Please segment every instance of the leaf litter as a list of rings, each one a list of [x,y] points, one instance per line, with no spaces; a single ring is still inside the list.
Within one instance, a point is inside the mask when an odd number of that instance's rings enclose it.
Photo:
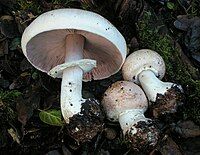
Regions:
[[[166,34],[166,29],[172,41],[176,44],[180,43],[179,48],[183,57],[173,57],[186,61],[179,66],[184,64],[189,72],[189,79],[192,79],[193,83],[183,82],[183,86],[186,91],[186,103],[193,105],[198,104],[192,92],[198,90],[195,86],[199,80],[198,69],[195,64],[199,61],[199,40],[200,36],[199,23],[199,13],[194,11],[198,9],[198,0],[195,0],[192,4],[183,0],[177,3],[169,0],[161,1],[151,0],[148,4],[147,1],[123,0],[113,0],[105,1],[87,0],[67,1],[59,0],[55,1],[47,0],[42,1],[2,0],[0,3],[1,9],[0,26],[1,30],[0,41],[0,85],[1,89],[0,98],[0,120],[1,124],[0,131],[0,142],[1,153],[7,153],[8,149],[10,153],[17,152],[21,154],[33,152],[35,153],[58,154],[91,154],[91,152],[98,154],[145,154],[136,152],[129,147],[123,137],[118,123],[112,123],[106,120],[103,131],[96,136],[91,142],[87,142],[83,144],[77,144],[66,132],[66,128],[63,124],[62,118],[59,109],[60,79],[52,79],[43,73],[36,71],[24,57],[21,50],[20,43],[21,35],[26,27],[40,14],[49,10],[60,8],[81,8],[99,13],[113,23],[124,36],[127,42],[130,54],[137,49],[142,48],[145,43],[147,48],[162,48],[159,43],[150,45],[144,41],[145,36],[150,41],[151,41],[146,34],[141,34],[136,23],[143,20],[141,17],[146,13],[150,15],[156,13],[155,19],[162,19],[161,25],[166,25],[159,30],[164,37]],[[163,134],[158,145],[150,154],[154,154],[158,153],[163,154],[199,153],[200,146],[198,142],[199,130],[199,126],[198,121],[193,121],[198,117],[199,111],[195,107],[193,111],[187,112],[184,107],[177,110],[177,113],[167,118],[162,117],[157,120],[160,122],[160,129]],[[91,96],[101,100],[105,90],[114,82],[122,79],[121,71],[107,79],[98,81],[92,81],[88,83],[83,83],[83,93],[86,97]],[[164,80],[169,79],[180,83],[182,79],[169,73],[175,68],[170,68],[169,62],[174,63],[171,57],[167,63],[167,73]],[[141,32],[156,33],[150,27],[146,30],[144,26]],[[162,37],[152,34],[152,38],[163,41]],[[167,17],[161,16],[162,12],[166,12]],[[185,13],[192,14],[192,16],[185,15],[177,16]],[[151,117],[153,117],[152,113],[146,113]],[[161,26],[158,24],[151,27]],[[174,38],[177,33],[178,38]],[[172,43],[167,45],[173,46]],[[150,19],[152,23],[155,21]],[[175,27],[172,26],[174,22]],[[192,94],[194,99],[192,101]]]

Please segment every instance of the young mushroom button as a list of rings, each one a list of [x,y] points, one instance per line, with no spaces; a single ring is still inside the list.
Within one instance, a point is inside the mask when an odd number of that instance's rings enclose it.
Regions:
[[[156,144],[159,136],[159,132],[154,123],[151,119],[149,119],[144,116],[144,112],[147,110],[148,104],[147,99],[144,93],[140,87],[135,84],[131,82],[125,81],[118,81],[110,86],[104,94],[104,96],[102,102],[104,108],[106,112],[107,118],[112,121],[119,121],[121,127],[126,140],[131,143],[132,147],[137,150],[146,149],[152,149]]]
[[[59,9],[44,13],[35,19],[25,30],[22,37],[22,49],[24,54],[33,66],[39,70],[47,73],[51,76],[55,78],[57,77],[62,78],[61,91],[61,108],[62,114],[67,124],[70,135],[78,141],[86,141],[93,138],[97,132],[101,130],[103,122],[103,114],[99,104],[95,99],[82,99],[82,80],[89,81],[92,79],[97,80],[106,78],[118,72],[124,62],[126,55],[126,44],[124,38],[116,28],[106,19],[95,13],[78,9]]]
[[[155,102],[156,103],[152,105],[153,113],[154,111],[154,116],[157,117],[162,114],[175,112],[178,105],[182,104],[182,90],[181,86],[170,82],[163,82],[159,79],[161,79],[164,77],[165,71],[165,65],[164,61],[161,56],[157,53],[151,50],[147,49],[143,49],[134,52],[128,56],[122,68],[123,78],[128,81],[132,81],[136,83],[141,85],[148,98],[151,102]]]

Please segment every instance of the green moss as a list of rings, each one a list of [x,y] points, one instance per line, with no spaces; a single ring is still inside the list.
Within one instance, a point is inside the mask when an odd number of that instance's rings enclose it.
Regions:
[[[21,92],[20,92],[16,90],[6,91],[0,90],[0,100],[2,100],[4,102],[11,102],[17,97],[21,95]]]
[[[165,80],[181,84],[186,92],[187,100],[188,103],[193,105],[195,106],[189,106],[190,108],[186,108],[183,112],[184,115],[187,119],[188,117],[193,119],[200,124],[200,120],[199,116],[196,115],[200,113],[199,103],[200,95],[200,80],[195,79],[198,75],[198,70],[191,65],[187,63],[183,59],[181,52],[181,50],[175,46],[173,41],[166,31],[164,32],[162,31],[166,28],[160,20],[151,12],[145,12],[142,18],[143,19],[139,21],[138,26],[138,36],[139,34],[141,48],[148,48],[157,51],[163,58],[166,64],[166,73]]]
[[[10,122],[10,121],[15,119],[16,118],[16,114],[14,110],[12,109],[15,109],[16,104],[15,99],[21,95],[22,94],[18,91],[17,90],[7,91],[0,90],[0,114],[1,112],[0,117],[1,115],[0,120],[1,123],[6,121]]]

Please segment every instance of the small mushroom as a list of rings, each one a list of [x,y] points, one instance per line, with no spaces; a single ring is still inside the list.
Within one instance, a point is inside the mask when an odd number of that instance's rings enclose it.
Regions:
[[[159,132],[154,122],[150,119],[145,117],[144,114],[148,107],[148,102],[146,97],[142,89],[137,85],[131,82],[125,81],[118,81],[111,85],[105,92],[103,97],[102,104],[106,112],[107,118],[111,121],[115,121],[113,122],[119,121],[121,127],[126,140],[131,143],[132,147],[137,150],[146,149],[152,149],[156,144],[158,140],[159,134]]]
[[[39,70],[47,73],[54,78],[62,78],[61,91],[61,108],[62,114],[67,124],[68,129],[71,136],[78,141],[86,141],[93,138],[96,134],[96,133],[102,129],[103,121],[103,113],[99,103],[94,99],[82,99],[82,80],[89,81],[92,79],[97,80],[106,78],[119,71],[126,57],[126,43],[123,37],[117,29],[106,19],[95,13],[78,9],[59,9],[47,12],[37,17],[25,30],[22,37],[22,49],[25,56],[33,66]]]
[[[163,82],[159,79],[161,79],[164,77],[165,71],[165,65],[164,61],[161,56],[157,53],[151,50],[147,49],[143,49],[134,52],[130,55],[127,58],[122,68],[123,77],[125,80],[134,82],[141,85],[149,100],[154,103],[152,108],[155,108],[155,116],[157,117],[161,114],[170,113],[174,113],[176,110],[178,105],[182,104],[182,91],[183,91],[181,86],[170,82]]]

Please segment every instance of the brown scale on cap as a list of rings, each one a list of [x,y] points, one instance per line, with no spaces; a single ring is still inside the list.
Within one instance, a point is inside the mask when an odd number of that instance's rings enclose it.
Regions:
[[[83,104],[82,102],[81,112],[77,114],[76,113],[73,117],[69,118],[69,124],[67,124],[67,128],[69,135],[75,139],[77,141],[82,143],[92,139],[98,132],[102,131],[103,127],[103,121],[105,116],[101,106],[96,99],[87,99]]]

